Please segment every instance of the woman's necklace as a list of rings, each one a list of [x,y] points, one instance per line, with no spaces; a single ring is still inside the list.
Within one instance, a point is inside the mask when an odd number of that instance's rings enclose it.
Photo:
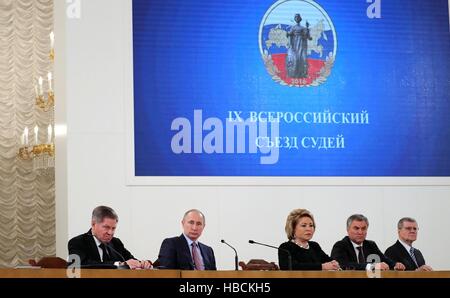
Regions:
[[[309,244],[307,241],[306,245],[302,245],[300,242],[295,239],[293,239],[293,242],[300,247],[304,249],[309,249]]]

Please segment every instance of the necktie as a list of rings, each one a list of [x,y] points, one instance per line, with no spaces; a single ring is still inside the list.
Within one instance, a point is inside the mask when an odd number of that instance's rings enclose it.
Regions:
[[[414,251],[416,250],[412,247],[410,249],[410,255],[415,264],[417,268],[419,267],[417,261]]]
[[[200,258],[199,254],[197,250],[197,244],[198,243],[194,242],[192,244],[192,255],[195,267],[195,270],[204,270],[204,267]]]
[[[103,254],[102,258],[102,262],[106,262],[111,260],[108,252],[107,248],[104,243],[102,243],[98,246],[102,249]]]
[[[365,262],[362,249],[362,246],[358,246],[357,248],[358,252],[358,263],[360,264],[364,264]]]

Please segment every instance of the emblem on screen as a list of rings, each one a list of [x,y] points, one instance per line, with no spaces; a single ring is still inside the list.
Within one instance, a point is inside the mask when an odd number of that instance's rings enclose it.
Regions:
[[[259,30],[259,47],[267,72],[274,80],[282,85],[300,87],[317,86],[324,82],[331,73],[335,60],[337,45],[336,31],[330,18],[323,8],[314,1],[306,0],[280,0],[273,4],[266,12],[261,22]]]

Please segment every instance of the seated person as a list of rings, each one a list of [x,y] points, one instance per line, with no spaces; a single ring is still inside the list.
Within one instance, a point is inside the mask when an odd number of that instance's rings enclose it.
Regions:
[[[418,232],[418,226],[416,220],[408,217],[404,217],[399,221],[397,226],[399,239],[390,247],[385,251],[385,255],[389,258],[396,262],[402,263],[406,268],[405,270],[432,271],[433,269],[429,266],[425,264],[425,260],[421,252],[416,248],[412,247],[413,242],[416,241]]]
[[[180,236],[166,239],[162,242],[159,254],[158,261],[159,265],[158,268],[163,269],[201,270],[217,270],[215,260],[214,253],[212,248],[198,241],[205,226],[205,217],[202,212],[196,209],[191,209],[185,213],[181,222],[183,230],[183,232]]]
[[[336,242],[332,248],[331,257],[337,260],[343,269],[348,270],[372,270],[377,268],[381,270],[390,270],[388,269],[404,270],[404,266],[400,263],[396,263],[384,255],[380,250],[374,241],[366,240],[369,223],[367,218],[363,215],[359,214],[353,214],[347,220],[347,233],[348,235],[341,240]],[[373,266],[372,261],[372,257],[374,255],[379,259]]]
[[[323,251],[318,243],[311,240],[315,231],[315,223],[313,215],[307,209],[295,209],[287,217],[285,229],[287,237],[290,240],[281,244],[278,251],[280,270],[339,270],[340,268],[339,263],[331,258]],[[289,260],[289,256],[291,256],[291,260]]]
[[[114,237],[114,235],[118,221],[118,216],[112,208],[104,206],[97,206],[92,213],[91,229],[86,233],[75,237],[70,240],[68,244],[69,255],[79,255],[82,267],[89,265],[95,267],[95,265],[101,266],[107,264],[119,266],[126,265],[131,269],[138,269],[136,268],[146,269],[151,268],[151,264],[148,260],[142,261],[136,260],[133,256],[124,246],[120,239]]]

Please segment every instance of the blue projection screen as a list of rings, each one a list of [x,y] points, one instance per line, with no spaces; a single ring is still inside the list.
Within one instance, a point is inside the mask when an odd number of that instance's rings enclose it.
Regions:
[[[230,0],[224,1],[208,0],[132,0],[133,45],[133,65],[134,173],[136,177],[157,176],[307,176],[382,176],[450,176],[450,51],[449,12],[447,0],[395,0],[385,1],[347,0],[343,1],[329,0]]]

